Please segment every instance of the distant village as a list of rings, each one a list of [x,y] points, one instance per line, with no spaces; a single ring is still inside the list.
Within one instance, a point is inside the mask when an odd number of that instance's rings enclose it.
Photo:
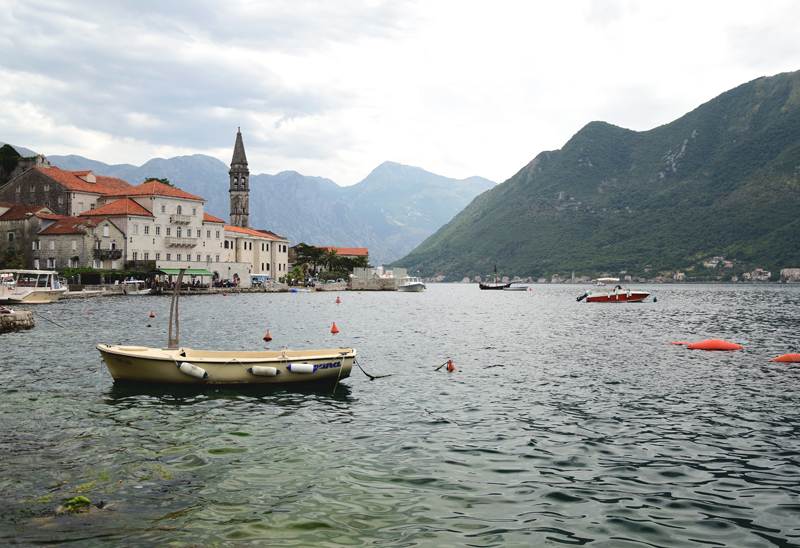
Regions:
[[[91,171],[66,171],[51,165],[43,155],[20,161],[6,184],[0,187],[0,256],[7,256],[9,251],[17,255],[28,269],[75,269],[88,267],[101,271],[121,271],[158,272],[170,275],[184,268],[209,283],[226,281],[242,287],[290,278],[292,274],[292,252],[289,240],[269,230],[249,228],[249,170],[240,129],[236,136],[230,171],[230,223],[204,212],[205,199],[180,190],[157,178],[136,186],[120,179],[97,175]],[[368,250],[364,248],[338,248],[340,258],[355,257],[368,266]]]

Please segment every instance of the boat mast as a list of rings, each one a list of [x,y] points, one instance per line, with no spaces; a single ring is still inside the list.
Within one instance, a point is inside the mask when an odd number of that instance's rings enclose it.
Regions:
[[[179,293],[185,269],[180,269],[173,293],[170,310],[170,314],[168,340],[168,349],[179,349],[179,329],[178,306]],[[174,339],[173,336],[173,317],[174,319]]]

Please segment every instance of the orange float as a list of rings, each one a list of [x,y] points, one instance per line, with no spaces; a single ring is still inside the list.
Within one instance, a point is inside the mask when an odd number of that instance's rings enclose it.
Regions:
[[[769,361],[774,362],[791,362],[800,363],[800,354],[796,353],[788,353],[769,360]]]
[[[708,339],[708,340],[692,343],[687,346],[688,349],[717,350],[741,350],[744,348],[737,344],[717,339]]]
[[[339,331],[334,321],[331,331],[331,333],[338,333]]]
[[[272,340],[272,338],[268,330],[264,337],[263,336],[263,340],[268,342]]]

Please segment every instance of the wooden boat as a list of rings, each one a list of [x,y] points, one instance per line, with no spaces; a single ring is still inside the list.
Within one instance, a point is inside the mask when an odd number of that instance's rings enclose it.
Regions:
[[[496,264],[494,268],[495,273],[493,282],[480,283],[478,287],[482,290],[502,290],[506,288],[511,287],[511,283],[505,283],[501,281],[497,274]]]
[[[527,291],[529,286],[525,285],[518,285],[512,284],[507,287],[502,288],[505,291]]]
[[[115,382],[138,382],[164,384],[262,384],[328,382],[335,383],[349,376],[356,356],[356,350],[349,348],[297,351],[287,350],[275,351],[217,351],[195,350],[179,346],[178,288],[181,284],[184,269],[181,268],[173,295],[170,312],[169,339],[167,348],[154,348],[138,346],[123,346],[100,344],[97,347]]]
[[[587,302],[641,302],[651,294],[645,291],[630,290],[619,285],[609,289],[604,287],[605,282],[617,283],[619,278],[599,278],[597,288],[591,291],[588,291],[583,295],[576,298],[579,302],[585,298]]]
[[[24,304],[37,304],[54,302],[59,299],[61,295],[67,292],[67,287],[59,281],[57,272],[53,271],[31,270],[20,270],[13,269],[0,271],[0,302]]]

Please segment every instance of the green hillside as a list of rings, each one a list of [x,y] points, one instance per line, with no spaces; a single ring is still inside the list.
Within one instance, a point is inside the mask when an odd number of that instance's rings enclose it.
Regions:
[[[542,152],[512,178],[475,198],[463,211],[395,265],[419,271],[425,276],[444,275],[450,280],[489,273],[496,262],[504,274],[537,277],[558,274],[594,275],[623,271],[633,274],[677,269],[699,272],[703,261],[717,255],[740,262],[741,268],[761,267],[776,273],[780,268],[800,266],[800,72],[754,80],[725,93],[671,123],[645,132],[631,131],[602,122],[590,122],[558,151]]]

